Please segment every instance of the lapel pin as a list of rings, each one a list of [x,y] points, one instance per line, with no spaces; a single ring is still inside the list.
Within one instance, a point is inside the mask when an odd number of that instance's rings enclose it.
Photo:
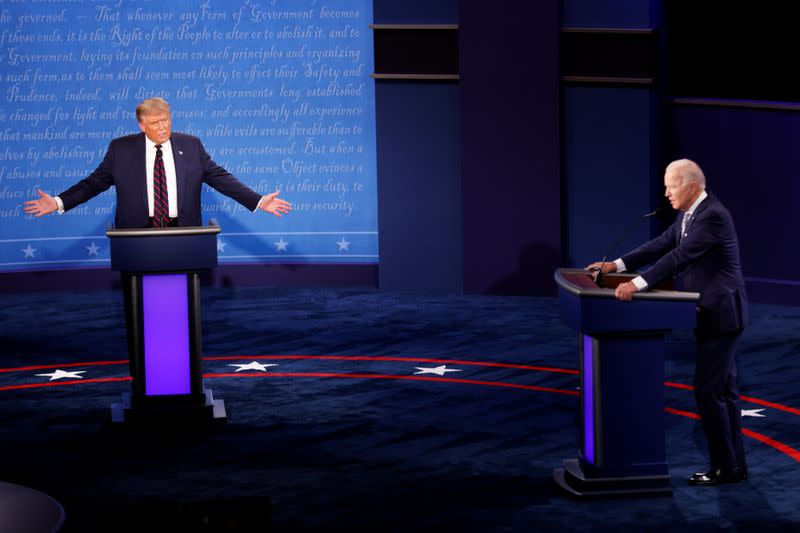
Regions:
[[[180,150],[178,151],[179,155],[183,155],[183,152]]]

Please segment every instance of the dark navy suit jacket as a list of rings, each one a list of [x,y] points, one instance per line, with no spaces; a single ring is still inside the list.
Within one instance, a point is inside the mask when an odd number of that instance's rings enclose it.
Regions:
[[[661,235],[622,257],[627,269],[636,270],[650,263],[655,264],[642,275],[650,287],[677,274],[681,277],[683,289],[700,293],[697,329],[699,334],[714,335],[730,333],[743,328],[749,320],[748,304],[743,276],[741,270],[738,240],[730,213],[710,192],[707,198],[700,203],[687,223],[686,236],[681,242],[680,235],[683,214]]]
[[[60,194],[65,210],[69,210],[106,190],[113,184],[116,188],[117,202],[115,216],[115,227],[119,229],[142,228],[149,226],[149,216],[146,177],[146,154],[145,133],[139,133],[112,140],[102,162],[92,174]],[[202,226],[201,194],[203,182],[243,205],[253,212],[261,199],[260,195],[242,183],[212,160],[197,137],[173,132],[170,137],[177,181],[178,226]]]

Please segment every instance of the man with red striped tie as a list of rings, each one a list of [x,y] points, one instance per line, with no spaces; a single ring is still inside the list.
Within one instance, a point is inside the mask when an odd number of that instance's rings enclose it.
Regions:
[[[117,201],[114,224],[117,229],[178,226],[202,226],[201,191],[204,183],[235,200],[251,211],[261,210],[279,217],[291,211],[290,203],[278,197],[280,191],[262,196],[248,187],[212,160],[197,137],[171,131],[171,116],[169,103],[160,98],[151,98],[141,102],[136,109],[136,115],[141,133],[125,136],[112,140],[103,160],[93,173],[54,198],[39,189],[40,198],[25,202],[25,212],[37,217],[55,212],[63,213],[105,191],[113,184],[116,189]]]

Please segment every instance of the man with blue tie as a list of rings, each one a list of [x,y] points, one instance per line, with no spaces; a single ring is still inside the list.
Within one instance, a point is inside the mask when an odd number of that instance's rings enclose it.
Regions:
[[[681,279],[685,290],[699,293],[696,337],[695,400],[709,448],[710,467],[707,471],[695,473],[689,480],[690,485],[716,485],[747,480],[748,473],[743,450],[735,348],[748,319],[748,302],[741,268],[738,240],[730,213],[713,194],[706,192],[706,179],[700,167],[693,161],[682,159],[668,165],[665,172],[665,194],[673,208],[681,212],[677,219],[664,233],[611,263],[593,263],[588,269],[602,269],[603,273],[633,270],[652,264],[651,268],[631,281],[619,285],[615,291],[616,298],[629,302],[635,292],[644,290],[676,275]]]
[[[254,212],[260,210],[280,216],[291,211],[291,205],[278,197],[279,191],[262,196],[242,183],[212,160],[197,137],[171,131],[170,105],[160,97],[143,100],[136,108],[136,115],[141,133],[125,136],[112,140],[102,162],[93,173],[54,198],[39,189],[40,198],[25,202],[25,212],[38,217],[55,212],[64,213],[115,185],[117,200],[114,226],[118,229],[177,226],[202,226],[201,192],[204,182]]]

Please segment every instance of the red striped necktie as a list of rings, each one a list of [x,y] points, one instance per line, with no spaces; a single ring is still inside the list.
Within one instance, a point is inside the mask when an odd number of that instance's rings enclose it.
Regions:
[[[165,169],[163,158],[163,154],[161,149],[162,145],[155,145],[156,153],[153,176],[154,205],[154,209],[152,221],[152,226],[156,228],[160,228],[169,226],[169,208]]]

